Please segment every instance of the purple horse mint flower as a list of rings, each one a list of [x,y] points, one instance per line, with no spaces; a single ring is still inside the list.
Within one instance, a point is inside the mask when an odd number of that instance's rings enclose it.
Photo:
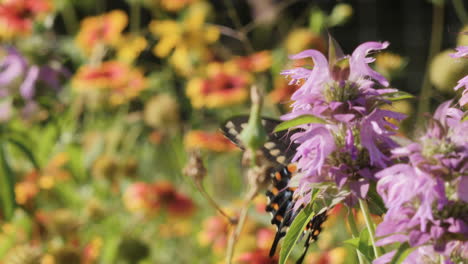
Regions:
[[[463,87],[464,87],[461,98],[460,97],[459,103],[462,107],[463,106],[468,103],[468,76],[465,76],[465,77],[459,80],[456,87],[455,86],[454,90],[457,90]],[[453,57],[454,58],[468,58],[468,46],[461,46],[456,48],[457,52],[449,55]]]
[[[16,49],[9,47],[4,50],[8,53],[7,54],[0,63],[0,90],[2,91],[2,95],[7,94],[5,86],[9,85],[12,82],[23,74],[26,69],[27,65],[26,60],[19,53]]]
[[[0,62],[0,98],[5,98],[9,96],[13,96],[16,92],[14,91],[18,88],[20,96],[25,100],[25,104],[30,110],[32,105],[36,105],[33,101],[39,83],[43,83],[57,91],[60,89],[60,78],[69,75],[68,71],[61,67],[52,67],[48,65],[29,65],[25,58],[15,49],[11,47],[4,48],[6,55]],[[12,113],[11,102],[10,101],[2,103],[1,111],[2,120],[7,120]]]
[[[453,254],[453,245],[465,244],[468,236],[468,196],[466,191],[468,187],[468,138],[465,133],[468,128],[468,121],[462,121],[463,112],[450,106],[453,101],[449,101],[440,105],[429,125],[428,130],[424,136],[420,138],[421,143],[412,143],[405,147],[397,148],[392,151],[394,156],[406,162],[383,169],[375,175],[379,180],[377,186],[377,191],[381,196],[388,210],[383,221],[376,229],[376,235],[383,238],[376,243],[380,246],[400,242],[408,242],[411,247],[422,247],[412,254],[412,259],[416,258],[419,261],[413,262],[409,260],[405,263],[432,263],[423,261],[430,255],[425,254],[420,250],[429,246],[431,250],[450,259],[457,259],[460,254]],[[373,263],[388,263],[392,254],[380,258]]]
[[[303,83],[301,87],[292,95],[292,112],[282,116],[283,120],[293,119],[302,115],[311,115],[319,117],[325,120],[326,124],[307,124],[299,126],[304,131],[294,134],[292,138],[299,146],[293,160],[298,163],[298,167],[302,176],[297,191],[303,194],[310,190],[310,184],[327,181],[334,181],[339,188],[348,187],[351,191],[354,197],[365,198],[371,181],[375,180],[374,174],[377,170],[386,166],[391,162],[389,149],[398,145],[390,138],[396,133],[392,130],[397,129],[388,119],[402,120],[405,115],[378,108],[380,105],[390,103],[383,98],[387,94],[396,92],[396,89],[376,89],[376,86],[389,86],[388,81],[380,74],[370,68],[369,63],[374,62],[373,58],[367,57],[370,52],[383,49],[389,46],[388,42],[366,42],[357,47],[352,54],[341,58],[328,60],[323,54],[316,50],[307,50],[290,57],[294,59],[313,58],[314,64],[313,69],[299,68],[287,70],[282,73],[291,77],[291,84]]]
[[[456,58],[468,58],[468,46],[461,46],[456,48],[456,53],[450,54],[451,57]]]

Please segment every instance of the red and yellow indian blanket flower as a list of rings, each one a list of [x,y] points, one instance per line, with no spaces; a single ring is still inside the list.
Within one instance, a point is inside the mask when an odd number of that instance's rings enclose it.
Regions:
[[[147,88],[147,81],[143,74],[139,69],[133,68],[127,64],[116,61],[108,61],[96,66],[88,65],[83,66],[79,69],[72,82],[73,88],[79,92],[88,93],[103,93],[109,96],[109,103],[112,105],[116,105],[121,104],[139,95],[141,91]]]
[[[219,132],[210,132],[198,130],[194,130],[189,132],[185,135],[184,142],[185,148],[190,149],[200,149],[213,151],[218,152],[223,152],[234,151],[238,149],[236,146]]]
[[[4,0],[0,2],[0,39],[10,39],[17,36],[22,36],[29,35],[32,31],[34,22],[44,17],[44,15],[52,10],[52,4],[50,0]]]
[[[248,98],[249,85],[251,82],[251,77],[247,72],[241,71],[238,67],[234,67],[230,64],[211,63],[211,64],[207,66],[207,72],[206,77],[197,77],[190,80],[187,85],[187,89],[186,93],[191,100],[192,105],[196,108],[217,108],[242,103]]]
[[[126,13],[120,10],[115,10],[108,13],[98,16],[87,17],[81,21],[80,29],[76,38],[76,43],[88,56],[98,44],[105,45],[116,45],[121,37],[121,33],[127,25],[128,19]]]

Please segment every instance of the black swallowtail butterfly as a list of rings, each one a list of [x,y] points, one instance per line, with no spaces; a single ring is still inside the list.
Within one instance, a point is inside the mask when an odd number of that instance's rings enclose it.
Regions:
[[[265,210],[272,215],[271,223],[277,227],[277,231],[270,251],[270,258],[274,255],[279,242],[286,234],[290,225],[301,209],[293,211],[293,195],[295,188],[287,186],[289,182],[294,175],[297,167],[291,161],[296,151],[298,145],[290,140],[290,136],[298,131],[289,131],[272,132],[281,121],[267,118],[262,118],[262,124],[268,136],[268,140],[261,149],[265,157],[274,164],[269,171],[271,176],[271,188],[265,193],[269,200]],[[326,221],[327,215],[326,210],[313,217],[304,230],[303,236],[307,235],[304,246],[305,248],[303,253],[296,263],[302,263],[306,255],[309,245],[318,238],[322,228],[322,224]],[[237,116],[228,120],[222,125],[221,129],[225,136],[242,149],[243,147],[239,137],[242,130],[247,126],[248,116]]]

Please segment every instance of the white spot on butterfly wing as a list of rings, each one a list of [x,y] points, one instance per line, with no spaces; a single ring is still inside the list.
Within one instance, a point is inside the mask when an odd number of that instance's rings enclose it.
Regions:
[[[280,150],[278,149],[271,149],[269,153],[273,156],[278,156],[280,154]]]
[[[269,150],[274,148],[276,145],[275,143],[270,141],[271,142],[266,142],[264,145],[265,148]]]
[[[236,136],[238,135],[238,133],[236,129],[234,128],[230,128],[228,132],[229,132],[229,134]]]
[[[235,126],[233,122],[232,121],[228,121],[225,126],[229,129],[231,129],[235,128]]]
[[[280,163],[284,163],[286,160],[285,156],[278,156],[276,159],[277,162]]]

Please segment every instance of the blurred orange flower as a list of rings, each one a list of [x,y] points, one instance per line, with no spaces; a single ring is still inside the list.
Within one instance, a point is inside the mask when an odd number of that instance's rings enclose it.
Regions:
[[[182,194],[177,191],[172,183],[166,181],[162,181],[154,184],[154,190],[157,195],[159,205],[167,209],[170,216],[181,217],[189,217],[194,213],[195,209],[195,205],[189,197]]]
[[[167,210],[168,215],[174,217],[189,217],[195,212],[195,205],[189,197],[182,194],[177,191],[172,183],[165,181],[161,181],[153,184],[140,182],[134,183],[127,188],[123,196],[123,202],[128,210],[134,212],[140,212],[146,214],[153,214],[158,212],[162,209]]]
[[[64,181],[70,178],[70,173],[62,167],[68,162],[68,155],[63,152],[54,156],[44,168],[39,171],[37,170],[33,170],[26,175],[22,181],[20,181],[15,184],[15,198],[17,203],[21,205],[25,205],[29,203],[34,199],[41,189],[46,190],[53,188],[57,182]]]
[[[125,206],[129,211],[134,212],[146,213],[149,212],[154,212],[154,210],[158,209],[157,195],[154,191],[151,184],[142,182],[138,182],[130,185],[125,191],[123,195],[123,201]]]
[[[194,130],[189,132],[185,135],[184,142],[185,148],[190,150],[197,149],[201,149],[213,151],[218,152],[223,152],[234,151],[238,149],[236,146],[219,132],[210,132],[198,130]]]
[[[191,100],[192,104],[195,108],[200,108],[204,107],[209,108],[215,108],[237,104],[244,102],[248,98],[249,86],[251,82],[251,76],[246,72],[240,71],[237,67],[233,67],[228,64],[213,63],[207,66],[207,73],[205,78],[197,77],[190,80],[187,85],[187,89],[186,93]]]
[[[346,263],[347,257],[347,250],[344,248],[340,247],[325,251],[319,253],[315,252],[310,253],[306,258],[305,263],[316,264],[341,264]]]
[[[202,230],[198,235],[198,239],[200,244],[206,246],[211,245],[214,251],[218,253],[223,252],[227,244],[228,234],[229,234],[230,226],[229,222],[227,221],[225,217],[216,215],[218,216],[212,216],[208,218],[203,221],[203,226]]]
[[[272,64],[272,60],[271,53],[270,51],[262,51],[253,54],[249,56],[236,58],[233,61],[241,70],[249,72],[262,72],[270,68]]]
[[[274,264],[278,263],[278,259],[277,255],[273,257],[269,258],[269,249],[256,249],[253,251],[247,252],[242,254],[236,258],[236,263],[255,264]]]
[[[159,38],[159,42],[155,46],[153,51],[156,56],[163,58],[168,56],[172,53],[170,58],[170,62],[180,74],[187,76],[194,72],[194,66],[208,57],[209,53],[206,45],[216,42],[220,36],[220,32],[216,27],[205,23],[206,18],[210,9],[209,3],[203,2],[199,2],[190,6],[186,15],[182,21],[168,20],[156,20],[151,22],[149,29],[153,35]]]
[[[270,250],[270,248],[276,234],[276,230],[275,232],[273,228],[262,228],[258,230],[256,235],[257,241],[257,247],[260,249],[266,249]]]
[[[76,38],[77,45],[88,55],[92,53],[97,44],[110,45],[115,45],[120,40],[122,30],[127,26],[128,20],[126,13],[120,10],[115,10],[99,16],[88,17],[82,20],[81,23],[80,29]]]
[[[39,192],[39,188],[37,185],[37,178],[39,177],[39,173],[35,170],[27,174],[24,180],[16,183],[15,186],[15,198],[17,203],[21,205],[25,205],[31,202],[36,196]]]
[[[103,239],[100,237],[95,237],[86,245],[83,251],[82,260],[82,264],[91,264],[96,263],[100,254],[102,246],[103,246]]]
[[[43,15],[52,10],[52,4],[50,0],[4,0],[0,2],[0,38],[7,39],[17,36],[22,36],[30,34],[32,30],[34,22],[42,17]]]
[[[300,86],[296,84],[289,85],[287,79],[283,77],[279,77],[274,79],[274,88],[269,94],[269,99],[274,103],[286,103],[291,102],[291,97],[292,95]]]
[[[119,105],[139,95],[141,91],[147,88],[147,82],[142,72],[138,69],[131,67],[127,64],[116,61],[107,61],[97,66],[87,65],[83,66],[79,69],[72,82],[72,85],[75,90],[86,93],[103,93],[108,96],[109,103],[112,105]]]

